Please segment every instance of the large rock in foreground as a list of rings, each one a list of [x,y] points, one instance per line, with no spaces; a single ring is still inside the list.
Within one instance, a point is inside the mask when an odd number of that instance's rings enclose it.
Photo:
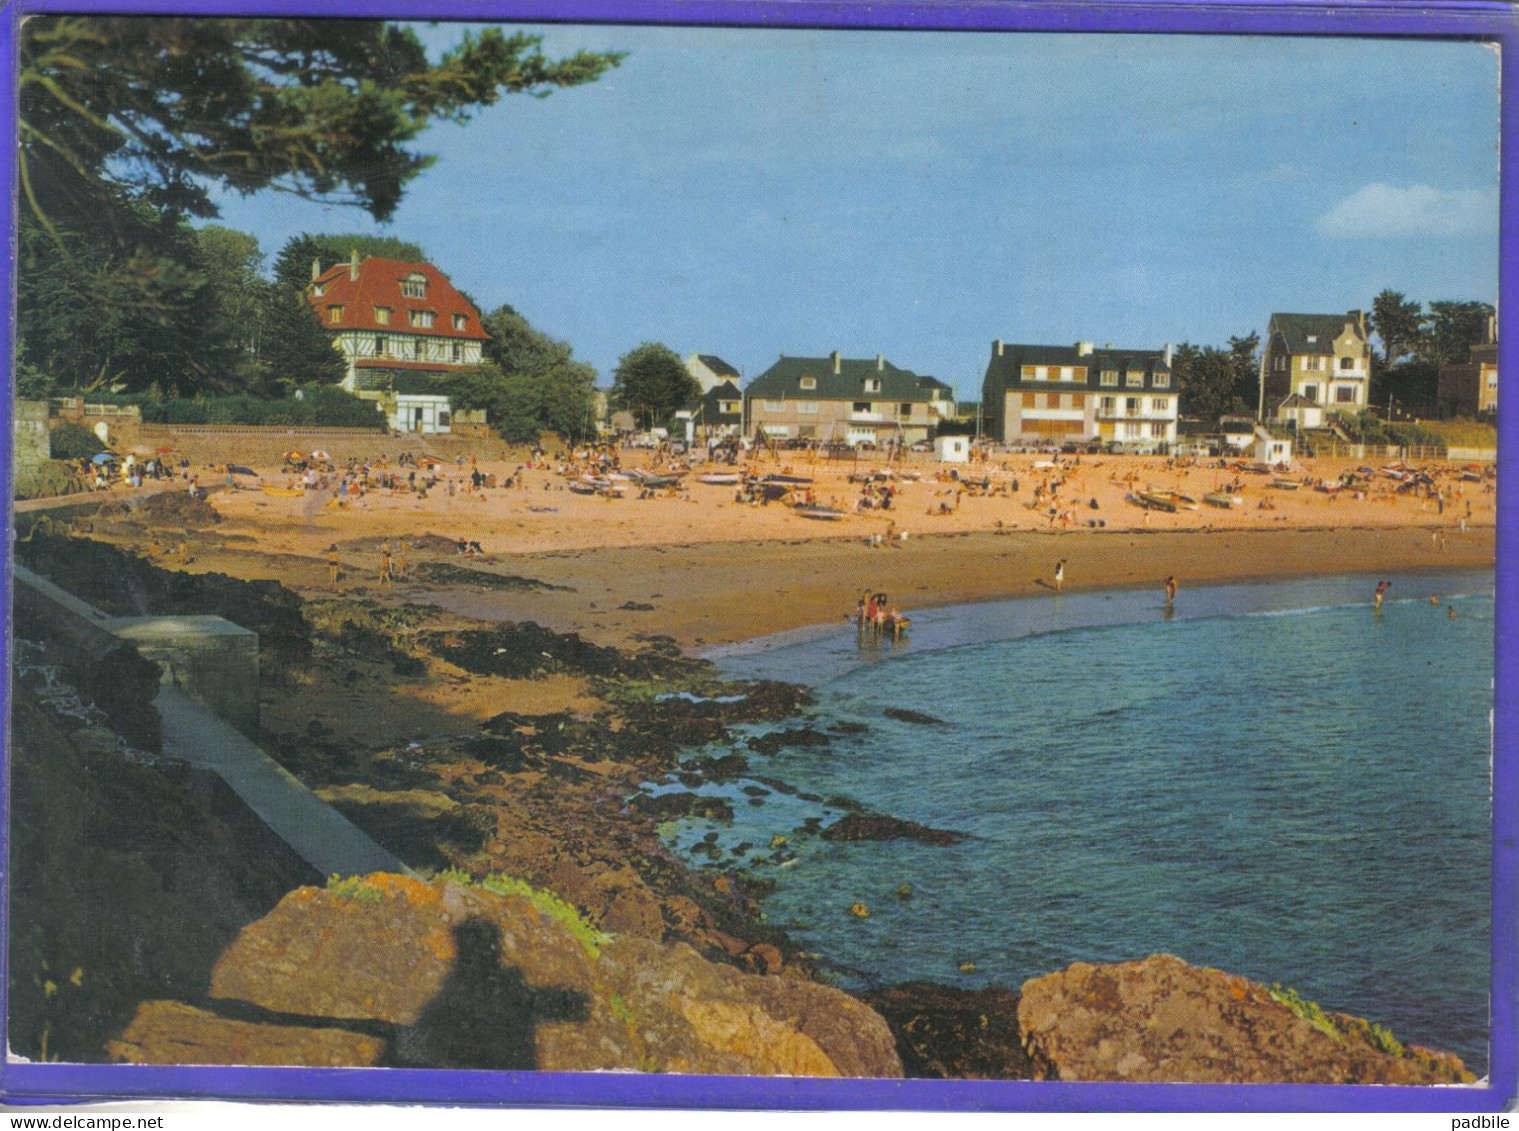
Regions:
[[[582,925],[544,902],[457,885],[378,874],[331,889],[298,888],[263,919],[245,929],[215,965],[208,1001],[198,1008],[172,1002],[148,1002],[108,1051],[114,1060],[142,1063],[375,1065],[568,1071],[639,1070],[652,1072],[899,1077],[902,1069],[885,1022],[862,1003],[832,988],[799,979],[757,976],[708,962],[683,943],[670,946],[631,936],[599,941]]]
[[[1036,1078],[1069,1081],[1386,1084],[1468,1084],[1475,1080],[1457,1057],[1414,1046],[1402,1048],[1385,1036],[1379,1041],[1367,1021],[1338,1014],[1313,1014],[1304,1002],[1296,1013],[1257,983],[1214,970],[1193,967],[1170,955],[1156,955],[1142,961],[1098,966],[1079,962],[1059,972],[1031,979],[1022,986],[1018,1010],[1019,1029]]]

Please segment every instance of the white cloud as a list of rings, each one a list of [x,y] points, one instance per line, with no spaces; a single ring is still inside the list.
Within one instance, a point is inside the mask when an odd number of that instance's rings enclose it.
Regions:
[[[1330,238],[1429,237],[1469,236],[1496,233],[1499,213],[1496,189],[1468,189],[1444,190],[1425,185],[1398,188],[1374,182],[1357,190],[1338,202],[1314,223],[1317,234]]]

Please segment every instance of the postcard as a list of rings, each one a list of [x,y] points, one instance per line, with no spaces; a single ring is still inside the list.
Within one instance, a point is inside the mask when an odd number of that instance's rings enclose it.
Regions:
[[[1491,9],[1257,11],[1241,7],[586,6],[566,14],[506,3],[468,12],[297,19],[256,9],[14,8],[13,500],[4,1093],[20,1101],[193,1096],[276,1100],[818,1109],[1500,1111],[1515,1098],[1513,767],[1512,563],[1496,549],[1514,517],[1498,478],[1507,346],[1499,300],[1504,21]]]

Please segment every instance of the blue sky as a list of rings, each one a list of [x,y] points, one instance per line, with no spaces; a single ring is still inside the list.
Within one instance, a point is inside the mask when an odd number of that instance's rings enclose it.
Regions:
[[[992,339],[1060,344],[1083,340],[1154,349],[1169,341],[1213,344],[1264,327],[1271,311],[1338,312],[1366,305],[1384,287],[1420,300],[1497,298],[1498,55],[1475,43],[1258,37],[840,32],[568,26],[538,27],[551,55],[582,48],[628,51],[622,66],[594,84],[541,98],[509,97],[463,126],[434,125],[418,145],[441,159],[412,186],[390,225],[375,225],[363,212],[272,194],[224,199],[220,222],[256,234],[269,258],[299,231],[373,231],[419,242],[436,264],[488,309],[509,302],[544,331],[567,341],[609,381],[619,356],[646,339],[723,357],[753,379],[781,354],[875,356],[954,383],[963,397],[976,397]],[[430,45],[454,42],[459,25],[419,28]]]

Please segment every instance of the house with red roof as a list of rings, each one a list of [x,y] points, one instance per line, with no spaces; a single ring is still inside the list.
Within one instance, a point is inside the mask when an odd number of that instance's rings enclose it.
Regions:
[[[433,265],[370,257],[360,260],[356,251],[348,261],[324,270],[315,260],[307,293],[314,310],[349,366],[341,387],[360,396],[384,402],[393,428],[400,431],[449,432],[454,417],[445,394],[428,390],[428,380],[482,362],[482,345],[490,337],[482,328],[479,313]]]

